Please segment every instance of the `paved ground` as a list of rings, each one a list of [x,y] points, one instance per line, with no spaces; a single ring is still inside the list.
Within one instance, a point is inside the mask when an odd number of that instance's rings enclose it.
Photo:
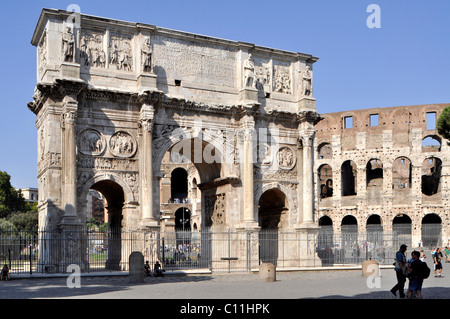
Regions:
[[[258,274],[247,273],[225,274],[203,274],[181,275],[167,274],[162,278],[146,277],[144,283],[138,284],[130,284],[128,276],[80,277],[80,288],[67,288],[67,277],[59,278],[36,278],[16,279],[0,282],[0,298],[19,299],[43,299],[52,298],[61,299],[65,298],[76,299],[193,299],[300,299],[396,299],[389,291],[397,283],[393,269],[381,269],[381,276],[377,282],[373,277],[366,278],[362,276],[361,270],[338,270],[334,271],[322,270],[291,272],[277,272],[277,282],[260,282]],[[425,299],[435,299],[450,298],[450,273],[448,277],[436,278],[432,275],[424,282],[423,295]],[[443,276],[450,268],[444,264]]]

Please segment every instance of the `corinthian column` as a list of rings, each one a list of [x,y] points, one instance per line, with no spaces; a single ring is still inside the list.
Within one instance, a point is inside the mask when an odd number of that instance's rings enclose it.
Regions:
[[[254,214],[254,180],[253,176],[254,172],[253,170],[254,166],[254,153],[253,155],[254,147],[254,121],[250,120],[246,120],[244,123],[243,132],[244,132],[243,149],[242,155],[243,157],[243,172],[242,181],[244,197],[243,202],[243,220],[244,226],[249,227],[257,227]]]
[[[69,100],[65,102],[64,110],[62,116],[62,120],[61,124],[63,129],[63,179],[64,183],[63,188],[63,199],[64,215],[62,219],[62,224],[73,224],[77,223],[77,196],[76,187],[77,180],[76,157],[76,142],[75,129],[76,111],[77,103],[73,100]]]
[[[303,218],[302,222],[306,224],[311,224],[314,220],[314,198],[313,175],[313,154],[312,150],[314,134],[314,130],[308,130],[304,131],[300,137],[302,141],[303,147],[303,209]]]
[[[141,194],[140,198],[141,216],[141,222],[140,220],[141,227],[154,227],[158,225],[158,219],[154,216],[153,201],[153,172],[152,149],[153,145],[152,140],[152,130],[153,126],[154,110],[152,106],[144,103],[141,110],[140,123],[142,132],[140,159],[140,186]]]

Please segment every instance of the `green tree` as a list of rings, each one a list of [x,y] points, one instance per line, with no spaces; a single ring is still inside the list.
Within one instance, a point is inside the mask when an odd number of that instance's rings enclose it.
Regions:
[[[10,216],[6,220],[11,223],[17,229],[27,231],[37,231],[38,229],[38,212],[34,210],[30,210],[30,211],[23,213],[21,212],[9,215]]]
[[[14,212],[26,212],[32,209],[30,205],[25,201],[21,192],[16,190],[11,184],[10,179],[11,179],[10,175],[5,172],[0,171],[0,218],[4,218],[8,216]]]
[[[448,140],[450,140],[450,106],[447,106],[442,112],[437,121],[436,126],[439,134]]]

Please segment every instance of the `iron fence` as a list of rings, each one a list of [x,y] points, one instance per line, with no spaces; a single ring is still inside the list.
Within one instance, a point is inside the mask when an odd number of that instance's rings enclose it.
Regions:
[[[391,265],[402,239],[396,233],[370,232],[364,233],[346,232],[339,234],[321,231],[317,234],[305,236],[295,231],[290,232],[273,230],[247,231],[182,231],[167,232],[110,230],[105,232],[92,231],[79,229],[30,232],[18,231],[0,232],[0,262],[9,266],[11,273],[65,273],[68,265],[77,264],[83,272],[113,271],[128,270],[128,258],[133,251],[141,251],[147,261],[153,266],[158,260],[167,272],[179,270],[198,269],[206,269],[214,271],[250,271],[257,270],[261,262],[272,262],[279,269],[299,269],[303,267],[344,266],[360,265],[364,260],[371,259],[377,260],[381,264]]]

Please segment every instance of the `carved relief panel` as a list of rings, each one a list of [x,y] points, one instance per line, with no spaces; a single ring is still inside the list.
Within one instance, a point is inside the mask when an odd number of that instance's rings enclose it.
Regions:
[[[99,155],[103,153],[105,149],[106,145],[104,138],[98,131],[91,129],[86,129],[79,134],[78,139],[78,149],[82,154],[89,155]]]
[[[111,34],[109,41],[109,49],[110,53],[109,62],[109,67],[113,69],[125,71],[133,71],[133,59],[132,40],[132,36],[130,35]]]
[[[93,67],[100,68],[105,68],[107,56],[104,47],[104,34],[98,32],[83,30],[80,37],[80,65],[83,66]]]
[[[115,156],[120,157],[132,157],[135,153],[137,149],[137,145],[136,141],[132,135],[127,132],[123,131],[118,131],[111,136],[109,143],[110,152]]]
[[[290,67],[290,63],[274,62],[273,71],[273,91],[276,92],[290,94],[292,93],[292,83]]]
[[[213,195],[205,196],[205,226],[207,227],[224,225],[226,221],[225,218],[226,214],[225,199],[225,194],[215,194]]]

